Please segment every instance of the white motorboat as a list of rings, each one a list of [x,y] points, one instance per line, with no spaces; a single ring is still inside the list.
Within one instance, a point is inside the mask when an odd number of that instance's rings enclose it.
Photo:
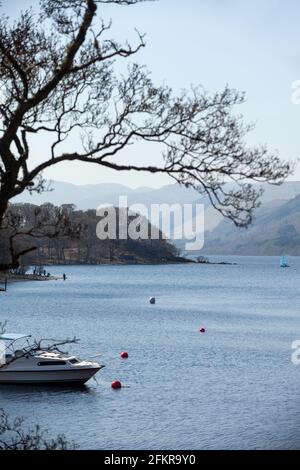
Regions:
[[[0,378],[0,384],[83,384],[93,377],[104,366],[94,362],[82,360],[72,355],[64,354],[43,349],[33,352],[29,342],[30,335],[10,334],[2,334],[0,337],[1,353]],[[22,340],[27,343],[22,349],[16,349],[16,342]]]

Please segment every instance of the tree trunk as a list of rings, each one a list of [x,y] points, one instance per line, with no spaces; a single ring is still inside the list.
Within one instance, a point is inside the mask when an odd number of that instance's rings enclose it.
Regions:
[[[3,222],[4,216],[8,206],[8,199],[7,199],[3,197],[2,196],[0,192],[0,227],[1,227]]]

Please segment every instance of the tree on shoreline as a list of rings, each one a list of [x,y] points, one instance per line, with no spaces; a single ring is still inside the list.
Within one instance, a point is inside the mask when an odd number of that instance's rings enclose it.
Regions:
[[[134,239],[119,239],[120,224],[123,231],[128,230],[128,224],[136,220],[137,214],[133,213],[119,217],[123,209],[116,208],[116,239],[99,239],[97,233],[97,225],[100,221],[105,219],[105,215],[97,216],[96,210],[80,211],[69,205],[58,207],[48,204],[37,206],[28,204],[15,204],[10,206],[11,220],[10,225],[5,229],[0,229],[0,271],[14,264],[14,271],[20,272],[17,266],[19,253],[21,253],[23,266],[63,264],[93,264],[129,261],[133,263],[141,262],[150,263],[179,261],[177,249],[165,239],[162,232],[157,229],[156,239],[150,239],[149,233],[154,233],[154,229],[145,217],[144,222],[148,229],[147,234],[147,239],[140,238]]]
[[[108,4],[131,6],[144,0],[40,0],[40,12],[24,11],[13,25],[8,18],[3,15],[0,22],[0,224],[2,225],[11,199],[26,190],[44,191],[43,171],[63,162],[83,162],[118,171],[131,171],[167,174],[177,182],[207,195],[213,206],[238,226],[246,226],[251,223],[253,210],[258,207],[260,194],[248,181],[264,181],[280,184],[290,172],[289,164],[281,162],[277,155],[271,153],[264,147],[247,147],[245,137],[252,127],[244,124],[242,118],[234,112],[244,101],[244,94],[227,87],[223,90],[210,96],[198,86],[175,97],[170,87],[155,85],[144,67],[134,63],[128,64],[127,75],[117,76],[115,63],[119,59],[130,58],[145,46],[144,36],[138,33],[138,43],[134,46],[121,44],[108,36],[111,25],[98,17]],[[159,166],[136,164],[121,159],[123,150],[137,142],[156,143],[157,152],[161,152],[163,163]],[[51,141],[48,150],[44,149],[37,164],[33,163],[31,149],[32,143],[38,134]],[[77,139],[80,143],[76,151],[66,151]],[[234,186],[227,186],[228,181],[234,182]]]
[[[55,207],[51,204],[44,204],[41,206],[36,206],[28,204],[10,204],[6,212],[0,227],[0,272],[18,268],[21,258],[29,255],[37,250],[38,246],[38,241],[51,240],[58,238],[61,240],[65,239],[72,240],[78,240],[84,231],[84,226],[80,222],[72,220],[72,212],[68,206]]]

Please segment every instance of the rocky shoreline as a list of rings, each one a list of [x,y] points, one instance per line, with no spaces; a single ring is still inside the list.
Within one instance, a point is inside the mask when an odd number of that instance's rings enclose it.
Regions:
[[[3,284],[7,281],[10,282],[33,281],[43,282],[48,281],[53,281],[62,280],[65,278],[62,276],[26,274],[0,273],[0,283]],[[136,260],[132,262],[123,262],[117,261],[105,263],[100,263],[96,266],[121,265],[145,265],[168,264],[178,264],[195,263],[195,261],[182,257],[175,257],[177,258],[166,260],[159,260],[151,262]],[[88,266],[88,264],[74,263],[70,263],[68,264],[62,264],[58,265],[67,267],[76,265],[81,266],[85,265]],[[47,265],[48,267],[52,265]],[[2,291],[1,286],[0,289]]]
[[[227,262],[212,262],[207,259],[203,260],[195,260],[187,258],[181,257],[175,257],[177,258],[166,260],[159,260],[151,262],[139,261],[136,260],[132,262],[121,262],[117,261],[105,263],[100,263],[96,266],[106,266],[113,265],[117,266],[126,265],[156,265],[179,264],[187,264],[210,265],[237,265],[237,263]],[[37,282],[54,281],[62,280],[65,278],[62,276],[45,275],[27,274],[21,274],[23,275],[8,273],[0,273],[0,283],[4,284],[7,279],[8,282],[29,281],[39,281]],[[60,266],[65,266],[65,267],[79,265],[77,266],[89,265],[85,264],[75,263],[68,264],[60,264]]]

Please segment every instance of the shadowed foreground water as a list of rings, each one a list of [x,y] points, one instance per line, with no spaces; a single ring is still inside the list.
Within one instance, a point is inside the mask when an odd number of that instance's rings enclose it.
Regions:
[[[98,376],[98,385],[92,380],[84,388],[65,388],[0,386],[0,405],[12,416],[23,415],[28,424],[37,422],[54,434],[63,433],[84,449],[184,449],[237,449],[254,448],[273,449],[300,448],[300,368],[291,363],[291,342],[300,338],[300,259],[290,258],[291,268],[280,270],[278,258],[263,258],[234,257],[229,259],[238,262],[237,266],[209,265],[58,267],[50,268],[53,274],[67,272],[68,281],[15,283],[9,286],[8,294],[0,294],[0,320],[9,319],[9,330],[30,333],[37,337],[81,337],[81,343],[70,350],[85,358],[101,353],[100,361],[107,366]],[[129,387],[118,391],[111,390],[110,384],[113,379],[119,379]],[[129,352],[129,360],[120,360],[119,353],[124,350]],[[148,298],[156,295],[157,305],[149,305]],[[206,334],[200,334],[197,330],[200,325],[206,326]]]

